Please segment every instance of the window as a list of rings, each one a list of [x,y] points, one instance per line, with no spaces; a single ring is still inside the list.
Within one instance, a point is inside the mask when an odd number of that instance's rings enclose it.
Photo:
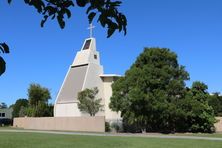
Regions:
[[[97,59],[97,55],[94,55],[94,59]]]
[[[5,113],[0,113],[0,117],[5,117]]]
[[[92,40],[86,40],[83,50],[85,50],[89,49],[91,41]]]

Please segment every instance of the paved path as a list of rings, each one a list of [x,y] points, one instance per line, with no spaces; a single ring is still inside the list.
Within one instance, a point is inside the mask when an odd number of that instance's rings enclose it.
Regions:
[[[54,134],[71,135],[76,135],[93,136],[105,136],[122,137],[140,137],[155,138],[172,139],[186,139],[203,140],[220,141],[222,141],[222,138],[210,137],[192,136],[181,136],[171,135],[153,134],[138,134],[120,133],[116,134],[106,133],[93,133],[75,132],[70,132],[50,131],[32,130],[25,130],[7,129],[0,129],[0,132],[12,132],[29,133],[39,133]]]

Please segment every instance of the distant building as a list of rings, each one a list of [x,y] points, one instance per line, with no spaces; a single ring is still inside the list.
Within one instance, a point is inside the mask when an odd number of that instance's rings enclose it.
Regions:
[[[12,113],[13,109],[11,108],[3,108],[5,109],[0,109],[0,119],[12,119]]]
[[[104,111],[101,111],[96,114],[98,116],[105,116],[106,121],[115,121],[120,119],[120,115],[113,111],[109,108],[110,98],[112,95],[112,91],[111,84],[120,76],[115,74],[104,74],[103,67],[100,63],[100,55],[96,48],[96,42],[95,38],[89,37],[91,38],[86,39],[83,45],[81,50],[77,52],[76,56],[66,75],[66,76],[59,92],[54,106],[54,117],[73,117],[88,116],[88,114],[82,113],[78,108],[78,103],[77,96],[79,92],[87,88],[98,87],[99,91],[97,98],[102,98],[101,104],[104,105]]]

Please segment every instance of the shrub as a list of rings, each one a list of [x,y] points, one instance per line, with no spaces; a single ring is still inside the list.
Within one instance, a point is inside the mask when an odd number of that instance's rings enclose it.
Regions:
[[[105,132],[110,132],[111,130],[111,128],[109,122],[105,122]]]
[[[5,119],[0,119],[0,126],[8,126],[12,125],[13,121],[12,119],[4,118]]]

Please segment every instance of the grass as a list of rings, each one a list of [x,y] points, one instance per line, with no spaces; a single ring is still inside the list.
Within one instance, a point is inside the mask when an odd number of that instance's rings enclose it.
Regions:
[[[204,137],[211,137],[218,138],[222,138],[222,133],[214,133],[210,134],[206,133],[184,133],[186,134],[180,133],[182,134],[169,134],[173,136],[175,135],[178,136],[189,136]]]
[[[222,141],[195,140],[179,139],[167,139],[153,138],[131,137],[111,137],[89,136],[66,135],[47,134],[33,133],[16,133],[4,132],[0,132],[0,147],[3,148],[188,148],[186,147],[193,148],[222,148]]]
[[[222,133],[183,133],[167,134],[163,134],[159,133],[161,135],[177,136],[192,136],[205,137],[209,137],[222,138]],[[11,126],[7,126],[3,127],[0,126],[0,130],[25,130],[27,129],[20,128],[16,128]],[[73,132],[71,131],[60,131],[63,132]],[[97,132],[93,132],[94,133],[99,133]],[[87,133],[87,132],[83,132],[83,133]],[[89,132],[89,133],[93,133],[91,132]],[[147,133],[148,135],[150,134],[148,133]],[[77,132],[80,133],[82,132]],[[158,134],[158,133],[154,133],[157,134]],[[108,132],[107,134],[109,134]],[[152,132],[151,134],[153,134]]]

